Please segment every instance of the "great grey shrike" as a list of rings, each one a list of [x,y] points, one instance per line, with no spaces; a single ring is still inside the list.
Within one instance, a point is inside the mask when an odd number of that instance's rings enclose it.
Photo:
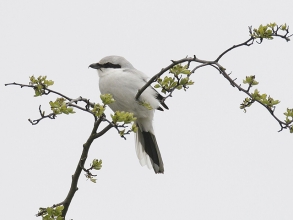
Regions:
[[[154,88],[150,86],[143,92],[139,98],[140,102],[136,101],[135,97],[139,89],[140,89],[144,86],[148,79],[146,75],[133,67],[131,63],[127,61],[124,57],[118,56],[106,56],[97,63],[91,64],[90,67],[98,70],[99,80],[99,86],[101,94],[111,94],[116,101],[108,106],[114,111],[124,111],[133,113],[136,118],[137,118],[136,123],[138,130],[136,134],[136,150],[137,156],[142,166],[146,165],[150,168],[153,167],[155,173],[164,173],[164,166],[153,129],[152,123],[155,109],[164,110],[159,106],[161,105],[168,110],[168,108],[164,102],[164,97],[159,94]],[[145,106],[141,105],[141,102],[147,102],[152,108],[152,110],[147,109]]]

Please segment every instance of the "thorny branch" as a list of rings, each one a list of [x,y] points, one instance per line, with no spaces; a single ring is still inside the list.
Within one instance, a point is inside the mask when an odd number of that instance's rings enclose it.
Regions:
[[[273,117],[279,124],[281,128],[279,131],[286,129],[291,127],[292,120],[286,123],[279,119],[274,113],[275,108],[271,108],[262,103],[261,101],[255,100],[253,98],[250,92],[251,85],[246,89],[245,89],[236,83],[236,79],[232,79],[225,69],[219,62],[220,59],[229,52],[239,47],[245,46],[249,46],[253,45],[253,44],[256,39],[253,35],[253,31],[251,25],[249,28],[250,38],[244,42],[236,45],[234,45],[223,52],[213,61],[202,60],[197,58],[195,55],[192,57],[188,57],[175,61],[171,60],[172,63],[166,67],[161,69],[162,70],[151,78],[149,80],[137,93],[135,98],[138,100],[140,96],[148,86],[160,79],[158,78],[175,66],[183,63],[188,62],[188,68],[191,63],[200,63],[196,67],[191,70],[191,74],[195,72],[198,69],[207,66],[211,66],[218,70],[220,74],[221,74],[229,81],[232,86],[237,88],[239,91],[243,92],[247,95],[253,100],[250,104],[257,102],[267,109]],[[274,27],[270,37],[279,37],[284,39],[288,42],[293,35],[293,34],[289,35],[289,26],[287,26],[285,30],[285,34],[281,35],[277,32],[280,30],[281,26]],[[173,91],[171,90],[165,98],[171,97]],[[260,42],[256,42],[261,44],[265,37],[259,37]],[[272,38],[267,37],[271,40]]]
[[[91,145],[93,141],[103,135],[113,127],[120,133],[120,128],[125,128],[126,126],[124,122],[121,126],[119,123],[114,123],[107,119],[104,113],[99,118],[93,113],[92,109],[95,105],[95,103],[92,103],[87,99],[81,97],[75,98],[77,99],[72,99],[60,93],[53,90],[49,89],[44,86],[42,95],[47,95],[53,93],[58,95],[64,98],[69,101],[65,105],[79,109],[88,113],[94,116],[95,122],[94,120],[94,125],[91,133],[88,139],[84,145],[83,144],[83,149],[75,171],[72,176],[72,180],[70,188],[68,193],[66,197],[62,202],[52,205],[51,208],[55,208],[62,205],[64,206],[62,213],[62,217],[65,217],[73,197],[74,197],[75,193],[78,189],[77,185],[81,173],[83,170],[86,174],[86,177],[89,178],[96,176],[89,171],[93,168],[92,167],[88,169],[84,168],[85,163],[87,159],[88,153]],[[41,118],[33,120],[29,119],[29,122],[33,125],[38,124],[41,120],[47,118],[54,119],[58,116],[53,113],[46,115],[41,109],[41,104],[39,107],[39,111]],[[16,85],[22,87],[20,88],[26,87],[35,88],[35,85],[30,85],[15,83],[11,83],[5,84],[5,86],[12,85]],[[47,208],[40,208],[40,211],[35,216],[42,216],[47,214]],[[98,133],[98,128],[103,121],[109,124]],[[121,135],[122,138],[126,139],[124,135],[130,134],[129,130]],[[82,107],[77,104],[80,102],[86,103],[85,107]]]

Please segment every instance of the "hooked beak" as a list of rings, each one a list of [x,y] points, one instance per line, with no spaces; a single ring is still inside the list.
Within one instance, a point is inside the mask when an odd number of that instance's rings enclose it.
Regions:
[[[102,66],[98,63],[94,63],[92,64],[87,68],[91,68],[90,67],[94,69],[97,69],[98,70],[102,68]]]

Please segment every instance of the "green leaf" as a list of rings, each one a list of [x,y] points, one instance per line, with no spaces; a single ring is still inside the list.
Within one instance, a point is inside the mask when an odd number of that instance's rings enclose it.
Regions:
[[[57,211],[61,211],[65,208],[64,207],[62,204],[61,206],[57,206],[56,209]]]
[[[193,85],[195,83],[191,80],[189,80],[187,84],[188,85]]]
[[[43,219],[44,220],[52,220],[52,218],[48,215],[42,217]]]
[[[51,216],[53,213],[53,208],[49,207],[47,207],[46,210],[49,216]]]
[[[179,83],[181,85],[186,85],[188,83],[189,79],[187,76],[186,78],[182,78]]]
[[[183,69],[181,73],[184,74],[188,74],[189,75],[190,74],[190,70],[186,69]]]
[[[274,23],[270,23],[269,25],[272,29],[273,28],[277,25],[274,21]]]
[[[251,93],[253,99],[258,100],[260,96],[259,92],[256,88],[253,93]]]

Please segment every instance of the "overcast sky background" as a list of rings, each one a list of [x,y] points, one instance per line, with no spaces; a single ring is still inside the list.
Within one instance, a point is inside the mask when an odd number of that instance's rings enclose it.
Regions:
[[[55,82],[53,89],[73,98],[80,96],[88,98],[95,102],[99,100],[98,76],[95,70],[87,69],[89,65],[108,55],[122,55],[138,69],[151,76],[170,64],[170,60],[195,55],[200,59],[213,60],[226,49],[248,39],[248,27],[271,22],[293,24],[293,15],[292,1],[266,1],[262,0],[246,1],[227,0],[223,1],[38,1],[2,1],[0,3],[0,61],[1,81],[0,91],[2,103],[1,114],[1,185],[0,189],[1,219],[34,219],[39,207],[46,207],[62,201],[67,194],[76,165],[82,150],[82,144],[87,140],[93,125],[93,117],[80,111],[70,116],[63,115],[54,120],[44,120],[35,127],[26,120],[39,118],[38,108],[39,104],[49,113],[49,100],[55,100],[56,96],[34,98],[32,89],[13,86],[5,87],[4,83],[14,82],[28,83],[30,75],[46,75]],[[165,175],[155,175],[153,171],[139,165],[135,152],[133,135],[129,136],[126,141],[120,138],[113,129],[94,142],[91,148],[87,164],[94,158],[103,159],[103,169],[98,172],[97,183],[93,184],[81,175],[78,189],[67,215],[68,219],[231,219],[279,219],[293,219],[293,137],[287,130],[278,134],[279,125],[264,108],[255,103],[245,114],[238,108],[245,96],[233,88],[214,68],[202,68],[191,77],[195,83],[187,92],[175,92],[173,98],[166,100],[170,110],[156,113],[154,123],[157,138],[165,166]],[[260,84],[257,89],[281,101],[275,112],[283,120],[286,107],[293,107],[292,83],[293,79],[293,42],[288,43],[281,39],[274,40],[232,51],[221,60],[221,64],[241,83],[245,75],[255,75]]]

